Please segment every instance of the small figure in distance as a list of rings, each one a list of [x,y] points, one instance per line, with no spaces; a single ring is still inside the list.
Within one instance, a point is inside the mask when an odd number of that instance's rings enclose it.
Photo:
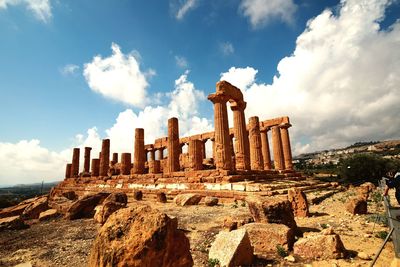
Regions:
[[[386,181],[386,185],[383,196],[387,196],[388,194],[388,192],[390,188],[395,188],[395,195],[396,199],[400,206],[400,172],[398,172],[394,174],[394,171],[389,171],[391,172],[388,172],[389,179],[387,180]]]

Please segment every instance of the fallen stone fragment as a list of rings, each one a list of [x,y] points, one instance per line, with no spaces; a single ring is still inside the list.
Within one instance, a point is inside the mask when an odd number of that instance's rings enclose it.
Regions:
[[[171,219],[166,215],[148,206],[137,204],[138,206],[121,209],[112,214],[99,231],[92,247],[89,258],[89,267],[122,266],[130,266],[134,267],[147,266],[184,267],[189,266],[193,266],[193,260],[190,253],[190,246],[189,241],[182,231],[177,229],[177,218]]]
[[[100,192],[101,193],[92,194],[84,196],[80,199],[74,202],[69,208],[65,216],[65,218],[72,220],[74,219],[85,218],[92,218],[94,214],[94,209],[97,205],[102,203],[104,200],[110,193]]]
[[[139,190],[135,190],[133,194],[133,198],[138,201],[139,201],[143,199],[143,195],[142,191]]]
[[[29,226],[24,223],[20,216],[14,216],[12,217],[0,218],[0,231],[5,230],[18,230],[28,228]]]
[[[294,254],[306,259],[336,259],[343,258],[346,254],[346,250],[340,238],[340,236],[334,233],[330,234],[330,230],[325,232],[316,234],[312,234],[298,240],[294,245]]]
[[[367,253],[363,252],[359,252],[357,255],[360,259],[365,260],[372,260],[371,255],[370,257]]]
[[[189,194],[180,194],[175,197],[174,201],[177,205],[182,206],[193,205],[197,205],[200,201],[202,197],[202,196],[198,194],[191,193]]]
[[[304,192],[298,189],[294,188],[288,190],[288,199],[291,205],[292,211],[293,209],[294,216],[299,217],[308,217],[309,215],[309,210],[308,205],[307,198]]]
[[[40,213],[39,216],[39,221],[43,221],[53,219],[59,217],[60,215],[56,209],[49,209],[45,211]]]
[[[284,224],[295,231],[297,235],[298,230],[297,226],[291,206],[289,201],[282,199],[274,197],[261,197],[252,196],[246,197],[246,201],[248,204],[249,210],[253,217],[255,222],[270,223]]]
[[[246,230],[249,236],[252,247],[253,246],[255,254],[263,258],[267,258],[271,255],[275,255],[277,245],[281,246],[287,250],[292,250],[295,239],[294,231],[290,228],[285,225],[281,224],[254,223],[253,223],[242,226]]]
[[[253,258],[253,248],[251,245],[249,237],[246,231],[243,227],[242,229],[235,230],[230,232],[222,231],[218,234],[209,251],[209,259],[218,259],[220,266],[225,266],[229,267],[238,266],[242,266],[251,265]]]
[[[158,202],[163,203],[167,203],[167,198],[165,193],[163,192],[157,192],[157,193],[156,197]]]
[[[367,202],[365,199],[359,198],[352,198],[354,199],[350,199],[346,205],[346,210],[352,214],[354,215],[359,214],[367,214]]]
[[[217,197],[211,197],[207,196],[206,198],[205,196],[204,202],[206,206],[214,206],[218,204],[219,200]]]
[[[94,216],[94,220],[101,224],[104,224],[112,213],[122,208],[125,208],[127,204],[127,195],[124,193],[112,193],[104,200],[103,204],[96,207],[96,211]]]
[[[21,215],[22,218],[25,219],[38,219],[41,212],[42,212],[48,209],[48,198],[47,196],[43,196],[34,201],[27,207],[26,208]]]

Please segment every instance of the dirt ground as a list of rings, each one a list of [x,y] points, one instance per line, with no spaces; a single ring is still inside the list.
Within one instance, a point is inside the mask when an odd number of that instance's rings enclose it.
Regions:
[[[22,266],[85,266],[92,242],[99,227],[92,219],[85,219],[69,221],[60,218],[49,222],[39,223],[33,223],[30,228],[17,231],[4,231],[0,233],[0,266],[13,266],[23,263],[27,264]],[[376,236],[381,231],[388,231],[388,227],[375,223],[372,217],[376,214],[381,214],[385,211],[379,202],[372,201],[368,202],[369,215],[353,216],[345,211],[345,201],[355,194],[351,191],[337,193],[318,204],[310,206],[311,217],[305,218],[296,218],[297,224],[305,232],[318,232],[324,228],[331,226],[340,236],[346,249],[350,251],[348,258],[336,260],[310,262],[296,258],[296,262],[287,262],[277,254],[275,258],[268,260],[259,260],[254,266],[369,266],[372,260],[363,260],[356,256],[358,252],[364,252],[373,258],[384,240]],[[146,201],[142,201],[167,214],[178,218],[179,228],[183,230],[190,240],[192,255],[196,266],[208,266],[208,251],[216,235],[223,227],[224,217],[238,217],[245,218],[251,216],[245,203],[241,201],[234,203],[226,203],[211,207],[201,205],[185,207],[177,207],[172,201],[165,204]],[[390,241],[382,252],[375,266],[389,266],[394,256],[393,245]],[[317,191],[306,195],[310,198],[323,193]]]

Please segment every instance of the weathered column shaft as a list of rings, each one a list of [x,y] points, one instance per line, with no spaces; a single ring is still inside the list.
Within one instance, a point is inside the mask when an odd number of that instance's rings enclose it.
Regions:
[[[144,173],[145,163],[145,158],[146,158],[144,146],[144,129],[142,128],[136,128],[135,131],[134,152],[134,160],[133,173],[136,174],[142,174]]]
[[[100,166],[100,159],[92,159],[91,166],[91,175],[92,177],[96,177],[99,176]]]
[[[215,156],[214,161],[217,169],[232,170],[232,154],[230,144],[229,127],[228,123],[227,106],[226,107],[227,98],[221,95],[213,94],[208,96],[208,99],[213,102],[214,106],[214,118],[215,136],[214,134],[215,142]]]
[[[74,148],[73,151],[72,161],[71,172],[71,177],[74,177],[79,175],[79,167],[80,149],[78,148]]]
[[[246,106],[246,103],[235,103],[237,104],[230,106],[233,111],[234,126],[235,146],[235,153],[236,169],[241,170],[250,170],[250,154],[249,141],[248,134],[246,128],[246,124],[244,110]]]
[[[285,165],[285,169],[292,170],[293,170],[292,155],[290,141],[288,129],[291,125],[289,124],[283,124],[285,125],[281,125],[280,129],[282,145],[284,159]]]
[[[206,146],[207,138],[206,140],[202,140],[202,147],[201,145],[202,153],[202,157],[204,160],[207,156],[206,155]]]
[[[271,168],[271,158],[269,145],[268,138],[268,131],[269,130],[265,129],[261,132],[262,153],[264,164],[264,170],[270,170]]]
[[[189,146],[188,150],[189,154],[189,165],[191,170],[199,170],[203,169],[202,161],[203,157],[202,146],[203,142],[200,140],[190,140],[189,142]]]
[[[161,168],[160,161],[158,160],[153,160],[148,163],[149,169],[149,173],[156,174],[161,172]]]
[[[121,156],[121,174],[124,175],[129,175],[130,173],[131,168],[132,164],[131,159],[131,153],[122,153]]]
[[[264,168],[264,164],[262,154],[262,148],[260,131],[259,122],[259,118],[256,116],[249,118],[249,135],[250,149],[250,153],[251,169],[254,170],[263,170]]]
[[[180,152],[181,146],[180,148],[179,137],[179,132],[178,119],[176,118],[172,118],[168,119],[168,138],[167,142],[168,146],[168,158],[166,171],[169,172],[175,172],[180,170],[179,158]]]
[[[212,143],[212,157],[215,163],[215,139],[213,138],[211,139]]]
[[[157,148],[157,152],[158,156],[157,155],[158,159],[158,160],[162,160],[163,158],[163,153],[164,149],[163,148],[159,148],[158,150]]]
[[[90,156],[92,148],[90,147],[85,147],[84,158],[84,167],[83,172],[89,173],[90,171]]]
[[[279,126],[273,126],[272,129],[272,140],[273,146],[274,162],[274,166],[276,170],[283,170],[285,169],[283,153],[281,138],[280,130]]]
[[[111,165],[113,165],[117,163],[118,163],[118,153],[113,153],[112,156],[112,161]]]
[[[110,139],[103,139],[102,143],[102,147],[100,161],[100,167],[99,176],[106,176],[108,175],[110,156]]]
[[[151,150],[150,151],[150,161],[154,161],[155,159],[155,150],[153,149]]]
[[[65,178],[70,178],[71,176],[71,168],[72,164],[69,163],[67,164],[66,165]]]

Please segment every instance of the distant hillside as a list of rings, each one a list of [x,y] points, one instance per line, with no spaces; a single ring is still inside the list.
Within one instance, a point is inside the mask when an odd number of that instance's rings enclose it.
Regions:
[[[365,153],[371,153],[379,155],[386,158],[396,158],[400,159],[400,140],[389,140],[387,141],[379,141],[361,142],[357,142],[345,148],[339,149],[335,149],[320,151],[309,153],[299,155],[294,158],[295,162],[300,163],[311,164],[316,165],[333,164],[337,164],[339,160],[350,156],[354,154]]]
[[[0,208],[3,208],[14,205],[26,199],[34,197],[39,195],[46,194],[50,192],[51,188],[58,184],[60,182],[52,182],[48,183],[43,183],[25,184],[11,186],[0,188]]]

